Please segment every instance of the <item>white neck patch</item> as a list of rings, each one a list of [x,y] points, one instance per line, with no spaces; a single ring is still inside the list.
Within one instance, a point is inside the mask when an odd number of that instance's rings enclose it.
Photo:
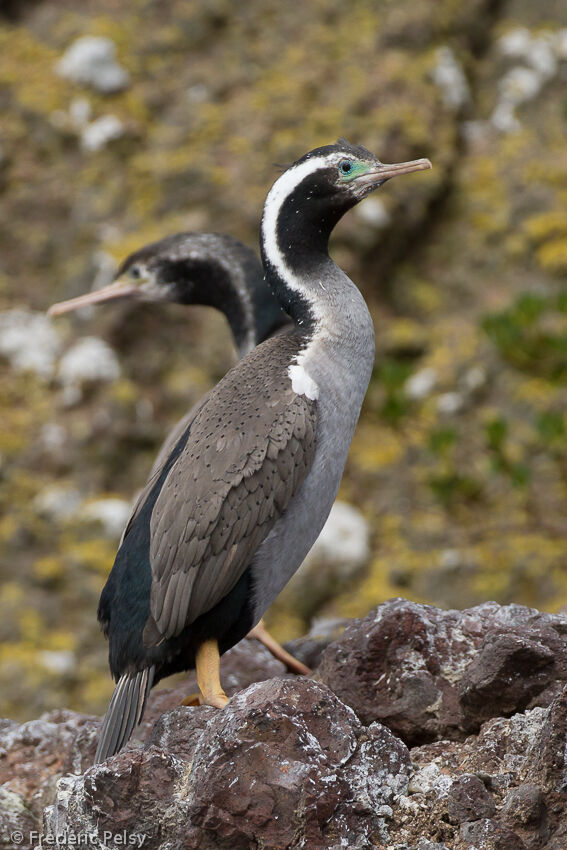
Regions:
[[[289,366],[288,371],[288,375],[291,379],[292,389],[297,395],[304,395],[311,400],[316,400],[319,395],[319,385],[311,378],[306,369],[300,362],[301,354],[297,359],[297,363]]]

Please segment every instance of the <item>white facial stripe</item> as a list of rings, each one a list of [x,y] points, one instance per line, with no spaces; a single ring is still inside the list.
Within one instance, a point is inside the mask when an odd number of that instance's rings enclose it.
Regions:
[[[277,222],[280,211],[287,197],[292,194],[300,183],[309,175],[322,168],[336,165],[345,157],[344,153],[334,152],[325,156],[314,157],[286,170],[274,184],[267,197],[264,208],[261,231],[263,247],[267,258],[290,288],[301,293],[312,306],[316,318],[317,313],[314,300],[298,278],[290,270],[279,248],[277,236]]]
[[[264,208],[261,231],[262,243],[266,257],[289,288],[300,293],[309,304],[316,323],[324,317],[317,294],[305,286],[302,280],[293,273],[287,264],[278,244],[277,233],[277,222],[280,211],[285,201],[305,178],[319,169],[338,164],[345,157],[345,153],[335,152],[324,156],[314,157],[288,169],[274,184],[267,197]],[[295,363],[289,366],[288,375],[291,381],[293,391],[312,400],[318,399],[320,386],[311,378],[307,369],[311,352],[311,343],[295,357]]]

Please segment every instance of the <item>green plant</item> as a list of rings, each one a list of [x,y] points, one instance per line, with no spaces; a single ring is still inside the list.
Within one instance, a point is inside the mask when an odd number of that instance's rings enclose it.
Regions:
[[[567,294],[565,290],[557,295],[548,296],[526,293],[518,296],[511,306],[502,311],[485,316],[482,322],[482,328],[499,350],[502,356],[520,370],[556,381],[561,379],[567,372]]]

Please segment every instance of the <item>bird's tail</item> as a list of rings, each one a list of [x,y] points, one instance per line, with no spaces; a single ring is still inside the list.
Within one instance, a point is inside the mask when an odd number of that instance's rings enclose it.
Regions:
[[[115,688],[105,716],[95,758],[95,764],[101,762],[118,752],[126,743],[130,737],[135,726],[141,721],[149,693],[153,683],[155,665],[138,672],[125,674],[121,676]]]

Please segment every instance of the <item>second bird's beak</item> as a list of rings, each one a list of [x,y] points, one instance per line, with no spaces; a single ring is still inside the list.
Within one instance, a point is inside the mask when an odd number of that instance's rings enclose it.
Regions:
[[[431,169],[432,165],[429,159],[423,158],[416,160],[393,164],[377,163],[372,169],[356,178],[353,182],[353,185],[360,194],[365,195],[388,180],[394,177],[419,171]]]
[[[111,300],[141,297],[142,293],[139,283],[136,284],[124,277],[119,277],[108,285],[102,288],[68,300],[54,304],[48,309],[48,315],[55,316],[81,308],[88,305],[104,303]]]

